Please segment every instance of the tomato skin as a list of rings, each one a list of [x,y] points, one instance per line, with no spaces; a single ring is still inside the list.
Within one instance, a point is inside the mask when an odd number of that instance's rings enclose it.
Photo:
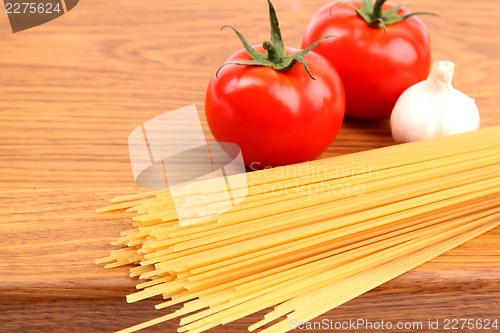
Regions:
[[[216,141],[235,143],[240,147],[245,164],[252,169],[260,169],[312,160],[319,156],[335,139],[342,124],[345,110],[345,97],[343,85],[338,75],[326,59],[310,51],[304,58],[315,80],[311,78],[302,65],[298,63],[288,72],[280,72],[265,66],[254,66],[229,64],[222,68],[218,74],[211,79],[206,93],[205,108],[207,122]],[[231,56],[226,62],[243,61],[251,59],[243,48]],[[286,47],[287,55],[300,51]],[[258,51],[263,52],[262,46],[254,46]]]
[[[381,28],[377,29],[371,27],[355,13],[354,9],[348,4],[340,3],[332,8],[333,4],[327,5],[320,9],[311,20],[303,39],[303,46],[309,45],[322,36],[334,35],[340,38],[331,38],[321,43],[315,48],[315,52],[324,56],[334,65],[343,81],[346,93],[346,115],[351,117],[365,119],[375,119],[389,117],[398,97],[410,86],[427,78],[431,64],[431,56],[429,32],[423,22],[417,16],[412,16],[406,20],[386,26],[386,31]],[[395,7],[395,3],[387,2],[383,5],[383,10]],[[353,0],[346,1],[359,9],[361,1]],[[403,7],[397,13],[401,15],[410,14],[408,10]]]

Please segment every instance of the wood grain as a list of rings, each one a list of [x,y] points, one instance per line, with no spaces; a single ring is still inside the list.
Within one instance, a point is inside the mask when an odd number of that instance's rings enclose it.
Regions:
[[[130,225],[129,216],[120,213],[96,215],[95,209],[104,205],[113,196],[139,192],[133,181],[127,150],[127,135],[141,123],[171,109],[194,103],[203,111],[205,89],[209,79],[224,60],[241,45],[230,31],[219,31],[222,24],[234,24],[255,44],[268,38],[267,4],[263,1],[223,0],[159,1],[83,1],[68,14],[47,24],[16,34],[11,32],[6,15],[0,12],[0,231],[4,237],[0,259],[0,332],[110,332],[157,316],[152,300],[130,305],[125,303],[125,295],[134,291],[135,282],[124,269],[106,271],[93,261],[106,255],[111,247],[107,244]],[[500,232],[498,228],[320,317],[340,321],[361,318],[391,321],[421,321],[449,318],[500,318]],[[454,86],[476,98],[482,117],[482,127],[500,124],[500,84],[498,78],[500,66],[499,1],[473,3],[463,0],[418,0],[409,5],[410,9],[434,11],[441,17],[423,17],[431,32],[434,59],[451,59],[457,64]],[[345,154],[392,144],[388,121],[369,123],[347,119],[338,137],[322,157]],[[316,0],[275,0],[285,41],[290,46],[299,46],[303,30],[316,10],[328,2]],[[217,332],[245,332],[248,324],[259,319],[262,313],[212,331]],[[174,321],[146,331],[175,332],[178,323]]]

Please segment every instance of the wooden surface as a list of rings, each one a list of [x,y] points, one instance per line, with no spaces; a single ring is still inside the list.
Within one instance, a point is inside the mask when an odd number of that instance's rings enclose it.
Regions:
[[[129,227],[129,218],[122,214],[95,215],[95,210],[114,196],[137,192],[128,160],[127,136],[139,124],[163,112],[193,103],[203,110],[204,92],[210,76],[240,44],[230,31],[219,31],[222,24],[234,24],[255,44],[269,37],[266,1],[223,0],[115,1],[83,1],[67,15],[44,25],[16,34],[11,33],[6,13],[0,12],[0,230],[2,237],[0,256],[0,332],[111,332],[159,315],[151,301],[128,305],[124,296],[134,291],[135,281],[127,277],[127,269],[105,270],[93,261],[107,254],[119,232]],[[417,322],[447,318],[500,319],[500,232],[498,228],[322,316],[339,322],[364,318],[375,320]],[[458,65],[454,85],[476,99],[482,115],[482,127],[500,124],[500,38],[499,1],[472,2],[463,0],[416,0],[409,6],[413,11],[426,10],[441,13],[441,18],[424,17],[432,35],[434,59],[451,59]],[[387,121],[364,123],[347,120],[338,138],[323,156],[339,155],[392,144]],[[315,0],[274,0],[287,45],[299,46],[303,30],[312,14],[327,1]],[[212,332],[245,332],[247,324],[261,318],[258,314]],[[177,320],[146,331],[151,332],[175,332]]]

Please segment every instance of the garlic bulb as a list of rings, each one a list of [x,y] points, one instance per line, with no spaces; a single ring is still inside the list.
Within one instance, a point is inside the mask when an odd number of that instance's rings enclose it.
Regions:
[[[409,142],[465,132],[478,129],[480,124],[480,115],[474,99],[453,88],[451,82],[453,77],[455,66],[453,62],[444,60],[435,62],[427,80],[418,83],[408,88],[399,98],[392,112],[390,121],[393,139],[397,143]]]

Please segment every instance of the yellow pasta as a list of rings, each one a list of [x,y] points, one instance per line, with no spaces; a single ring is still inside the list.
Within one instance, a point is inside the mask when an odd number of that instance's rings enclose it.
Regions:
[[[230,210],[218,215],[224,205],[226,187],[215,182],[190,184],[175,191],[186,210],[183,214],[196,218],[208,216],[197,224],[180,226],[174,200],[168,190],[153,191],[112,199],[111,204],[98,210],[101,214],[113,210],[124,210],[135,215],[132,219],[135,228],[123,232],[114,244],[122,247],[111,251],[108,257],[96,261],[108,268],[132,264],[130,275],[143,279],[137,286],[138,291],[128,295],[127,301],[133,302],[152,297],[161,297],[156,309],[164,309],[177,304],[184,304],[178,310],[125,329],[119,332],[133,332],[175,318],[181,318],[179,332],[202,332],[266,309],[270,312],[249,327],[249,331],[286,332],[291,329],[290,320],[308,321],[350,300],[479,235],[500,225],[500,127],[492,127],[472,132],[430,140],[398,145],[321,160],[247,173],[245,182],[231,175],[228,184],[236,188],[247,188],[246,198]]]

